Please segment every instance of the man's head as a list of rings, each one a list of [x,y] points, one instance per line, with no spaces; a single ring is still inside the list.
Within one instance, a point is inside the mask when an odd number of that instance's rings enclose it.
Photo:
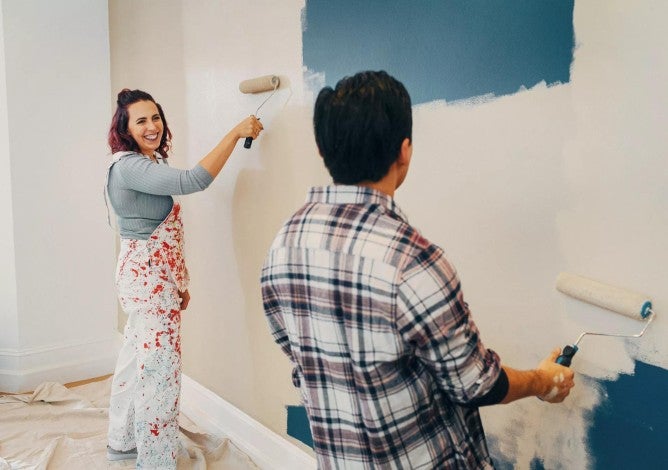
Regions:
[[[412,117],[410,96],[402,83],[383,71],[374,72],[366,71],[340,80],[334,89],[326,87],[321,90],[316,100],[314,112],[314,128],[317,146],[327,168],[335,183],[340,184],[358,184],[364,182],[377,182],[386,176],[391,166],[399,157],[403,147],[410,144],[412,136]]]

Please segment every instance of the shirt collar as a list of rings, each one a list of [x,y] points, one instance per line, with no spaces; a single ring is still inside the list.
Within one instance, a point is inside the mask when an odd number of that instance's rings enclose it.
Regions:
[[[327,185],[329,186],[312,187],[309,192],[307,198],[307,203],[344,204],[377,204],[396,214],[400,218],[407,223],[407,218],[392,197],[380,191],[367,187],[355,185]]]

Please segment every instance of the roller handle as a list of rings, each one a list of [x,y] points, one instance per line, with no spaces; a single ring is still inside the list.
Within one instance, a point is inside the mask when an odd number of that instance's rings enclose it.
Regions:
[[[575,345],[566,345],[563,349],[560,356],[556,360],[555,362],[568,368],[571,364],[572,359],[578,350],[578,347]]]
[[[244,148],[249,149],[251,148],[253,140],[255,140],[251,137],[249,136],[245,138],[244,144]],[[258,121],[260,120],[258,117]]]

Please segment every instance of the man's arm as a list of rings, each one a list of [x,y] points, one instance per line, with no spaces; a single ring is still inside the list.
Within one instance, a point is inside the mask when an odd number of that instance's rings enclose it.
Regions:
[[[526,397],[534,396],[551,403],[560,403],[567,397],[574,384],[574,374],[572,370],[554,362],[560,354],[560,349],[555,349],[550,355],[542,361],[536,369],[527,371],[520,371],[504,365],[502,366],[508,378],[508,391],[500,403],[505,404]]]
[[[503,365],[496,353],[485,348],[462,295],[460,283],[455,271],[439,250],[429,250],[422,253],[412,270],[406,274],[399,287],[397,323],[400,332],[408,344],[414,345],[417,356],[429,370],[440,387],[455,402],[470,406],[483,406],[511,402],[524,397],[536,396],[545,401],[556,403],[563,401],[573,386],[573,371],[554,362],[560,353],[557,349],[534,370],[522,371]]]
[[[397,289],[397,299],[396,326],[406,345],[410,347],[419,361],[427,368],[438,386],[452,402],[472,406],[491,392],[495,384],[504,385],[498,380],[503,373],[499,356],[493,351],[485,348],[479,336],[479,332],[470,315],[469,308],[463,298],[460,282],[453,267],[449,264],[438,247],[431,245],[421,251],[405,269]],[[488,398],[497,403],[506,396],[506,389],[502,388]]]
[[[574,384],[573,378],[574,374],[572,370],[568,368],[555,363],[556,358],[560,355],[560,349],[555,349],[547,358],[542,361],[536,369],[524,371],[517,370],[504,365],[494,385],[486,394],[467,403],[467,405],[477,407],[508,403],[523,398],[535,396],[544,401],[552,403],[560,403],[567,397]]]
[[[275,341],[280,347],[284,354],[292,361],[294,361],[291,350],[289,338],[282,318],[278,300],[272,287],[263,279],[262,289],[263,305],[265,316],[269,325],[270,331]]]

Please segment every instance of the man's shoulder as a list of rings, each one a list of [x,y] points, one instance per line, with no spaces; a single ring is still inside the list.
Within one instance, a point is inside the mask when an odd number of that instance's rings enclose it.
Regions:
[[[421,233],[419,229],[410,224],[401,212],[395,212],[390,207],[374,204],[324,204],[320,202],[306,202],[289,216],[275,237],[273,248],[283,247],[289,238],[299,237],[304,234],[312,234],[321,240],[328,237],[340,239],[348,238],[352,244],[362,247],[360,255],[375,255],[398,267],[410,263],[412,258],[424,257],[423,252],[442,251]]]
[[[377,225],[387,228],[388,234],[392,239],[397,241],[397,248],[403,251],[420,252],[426,250],[430,250],[438,247],[433,243],[415,226],[409,223],[402,212],[396,212],[389,208],[383,207],[378,207],[378,216]]]

